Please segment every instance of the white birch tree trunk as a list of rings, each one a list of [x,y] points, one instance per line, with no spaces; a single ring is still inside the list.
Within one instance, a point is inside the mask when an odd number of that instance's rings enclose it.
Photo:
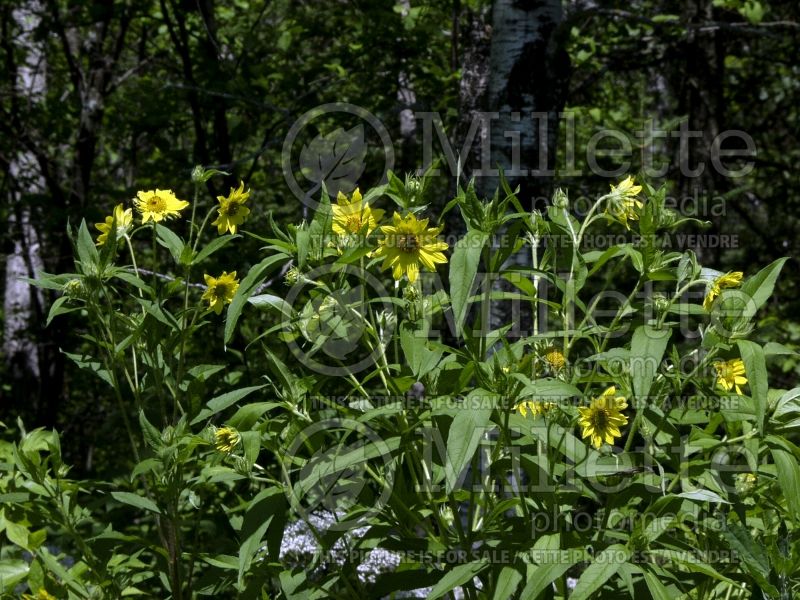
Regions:
[[[562,19],[562,0],[495,0],[493,5],[488,97],[488,110],[499,114],[491,123],[491,166],[501,165],[511,184],[522,183],[524,192],[535,192],[543,186],[536,184],[539,178],[549,178],[548,165],[552,160],[554,133],[557,129],[558,109],[562,74],[557,72],[559,65],[554,64],[557,54],[553,33]],[[490,195],[499,184],[499,177],[484,177],[483,190]]]
[[[9,213],[7,227],[13,242],[13,249],[5,260],[6,275],[3,307],[5,316],[3,345],[4,355],[14,379],[36,381],[40,379],[42,367],[38,353],[37,341],[32,334],[41,322],[45,306],[44,297],[40,290],[29,285],[23,278],[34,278],[43,267],[41,240],[35,226],[35,218],[30,207],[22,198],[22,194],[37,194],[45,192],[45,185],[34,156],[28,152],[21,152],[10,162],[9,173],[13,183],[9,188]],[[42,100],[45,88],[45,66],[43,49],[33,36],[40,22],[41,4],[33,0],[13,12],[13,17],[21,32],[15,42],[23,51],[17,74],[17,94],[32,104]]]

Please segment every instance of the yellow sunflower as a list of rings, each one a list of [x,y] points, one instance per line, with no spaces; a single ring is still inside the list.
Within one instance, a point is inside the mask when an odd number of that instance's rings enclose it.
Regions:
[[[745,376],[745,366],[741,359],[737,358],[728,361],[716,360],[713,364],[716,374],[716,382],[718,387],[726,391],[735,390],[737,394],[742,395],[742,390],[740,386],[746,384],[748,380]]]
[[[333,216],[332,230],[339,235],[350,235],[359,234],[366,227],[366,235],[370,234],[377,226],[377,222],[383,217],[384,211],[380,209],[373,209],[366,203],[362,202],[362,195],[357,187],[353,193],[350,200],[340,191],[337,197],[337,203],[332,206]]]
[[[100,246],[104,245],[107,240],[112,228],[115,228],[115,236],[118,240],[126,235],[132,224],[133,220],[132,209],[124,209],[123,204],[118,204],[113,211],[112,216],[107,216],[104,223],[99,223],[95,224],[96,229],[101,232],[97,239],[96,245]]]
[[[204,278],[207,285],[207,288],[201,298],[208,301],[210,310],[213,310],[216,314],[220,314],[225,304],[229,304],[232,300],[239,286],[239,282],[236,278],[236,271],[229,273],[224,271],[217,279],[205,273]]]
[[[552,402],[546,402],[531,400],[525,400],[514,405],[513,409],[519,412],[521,416],[526,417],[529,411],[531,416],[535,418],[544,415],[551,410],[556,407],[556,404]]]
[[[226,230],[235,235],[238,225],[242,224],[250,212],[250,209],[243,204],[249,199],[250,190],[245,191],[243,182],[242,180],[238,189],[231,188],[228,197],[218,196],[217,199],[220,204],[218,208],[218,218],[211,224],[217,226],[219,235],[222,235]]]
[[[723,289],[729,289],[738,287],[742,284],[743,272],[737,271],[733,272],[729,272],[714,279],[707,288],[707,293],[703,303],[703,307],[706,311],[710,311],[716,298],[720,295]]]
[[[385,234],[373,256],[385,257],[381,269],[392,268],[394,280],[400,280],[403,274],[407,274],[409,280],[412,284],[418,279],[420,262],[428,271],[434,271],[436,263],[446,263],[447,259],[442,251],[447,250],[449,246],[446,242],[436,240],[442,228],[428,228],[428,219],[418,220],[414,214],[410,214],[403,218],[397,213],[393,214],[393,225],[381,227],[381,231]]]
[[[608,201],[605,213],[626,227],[626,229],[630,229],[628,220],[639,220],[638,211],[643,208],[643,203],[636,198],[641,191],[643,187],[636,185],[634,180],[630,175],[616,186],[611,184],[611,191],[608,195]]]
[[[589,407],[578,407],[580,417],[577,424],[583,428],[582,435],[583,439],[590,437],[592,444],[595,448],[600,448],[604,442],[613,445],[615,438],[621,437],[620,427],[628,424],[628,418],[621,411],[628,407],[625,397],[617,395],[615,386],[610,386],[598,397],[593,399]]]
[[[215,447],[219,452],[226,453],[231,453],[235,450],[241,439],[239,433],[232,427],[225,426],[225,427],[215,429],[214,434],[214,443]]]
[[[137,192],[137,197],[134,201],[135,206],[142,216],[142,222],[144,223],[152,219],[155,223],[173,217],[180,216],[180,211],[189,206],[189,202],[177,199],[172,190],[157,190],[143,191]]]
[[[561,370],[566,365],[566,359],[561,351],[553,345],[545,349],[544,358],[548,365],[555,371]]]

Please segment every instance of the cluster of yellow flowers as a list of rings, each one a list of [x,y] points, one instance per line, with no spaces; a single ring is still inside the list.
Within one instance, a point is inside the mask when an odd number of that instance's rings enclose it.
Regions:
[[[141,217],[141,224],[149,222],[158,223],[180,216],[182,211],[189,206],[189,202],[178,199],[172,190],[163,190],[158,189],[137,192],[137,196],[133,201],[134,206]],[[228,232],[235,234],[238,226],[242,224],[251,211],[244,205],[249,198],[250,190],[244,191],[244,183],[240,182],[238,189],[231,188],[228,196],[218,196],[217,219],[211,223],[216,226],[220,235]],[[207,287],[201,299],[208,301],[210,310],[220,314],[224,305],[231,302],[239,286],[235,271],[229,273],[225,271],[218,277],[204,275]],[[128,236],[133,225],[133,212],[131,208],[125,209],[123,204],[118,204],[104,222],[95,224],[96,229],[101,232],[97,239],[97,246],[103,246],[107,241],[109,235],[113,229],[118,240]]]
[[[529,400],[525,400],[514,405],[513,409],[519,412],[525,418],[530,411],[531,416],[536,417],[544,415],[556,407],[556,404],[552,402]]]
[[[419,219],[412,213],[402,216],[396,212],[392,215],[392,224],[379,226],[385,211],[370,207],[357,187],[349,198],[339,191],[333,211],[332,231],[339,236],[369,235],[379,227],[383,236],[370,256],[383,258],[382,270],[391,269],[394,279],[399,281],[405,275],[412,284],[418,279],[421,267],[434,272],[437,264],[448,263],[444,253],[450,246],[439,238],[442,228],[428,227],[429,219]],[[617,394],[616,386],[610,386],[586,407],[580,407],[578,424],[582,429],[582,438],[589,438],[594,448],[600,448],[604,443],[611,444],[622,435],[620,428],[628,423],[628,417],[622,413],[628,406],[624,396]],[[190,203],[178,199],[172,190],[138,191],[134,204],[144,224],[150,221],[157,223],[180,215]],[[629,220],[638,220],[643,204],[637,197],[642,189],[630,175],[617,185],[611,185],[611,191],[607,196],[606,213],[629,229]],[[231,188],[228,197],[218,196],[217,218],[212,223],[221,235],[228,231],[234,235],[251,211],[246,204],[250,194],[242,181],[237,189]],[[209,303],[209,309],[217,314],[232,301],[239,286],[236,272],[223,271],[217,278],[205,273],[206,290],[201,298]],[[717,387],[725,391],[735,390],[737,394],[742,394],[741,386],[747,383],[743,361],[739,359],[714,362]],[[117,239],[128,236],[133,223],[132,210],[119,204],[105,221],[95,226],[101,232],[96,243],[102,247],[115,227]],[[714,279],[709,284],[703,306],[708,311],[723,290],[741,286],[743,272],[729,272]],[[542,417],[557,406],[552,402],[523,400],[513,407],[523,416]],[[215,445],[219,451],[231,453],[239,442],[239,435],[233,428],[223,427],[215,431]],[[566,359],[559,349],[553,346],[544,351],[543,358],[553,371],[559,371],[566,365]]]
[[[628,407],[626,399],[623,395],[618,394],[615,386],[610,386],[598,397],[593,399],[588,407],[579,407],[578,426],[582,428],[582,439],[590,438],[591,444],[598,449],[605,443],[611,445],[622,435],[620,428],[628,424],[628,417],[622,412]],[[741,386],[747,383],[744,363],[739,357],[726,361],[719,360],[712,363],[716,373],[716,386],[727,393],[734,389],[740,396],[743,392]],[[530,413],[532,417],[544,416],[556,407],[555,403],[543,401],[525,400],[516,404],[513,408],[525,417]]]
[[[587,407],[579,407],[578,426],[582,428],[582,439],[589,438],[592,445],[599,449],[604,443],[613,445],[616,439],[622,436],[621,427],[627,425],[629,419],[623,412],[628,406],[625,396],[617,393],[616,386],[610,386],[598,397],[593,399]],[[725,392],[735,391],[739,395],[743,394],[742,387],[747,381],[744,363],[739,357],[729,360],[717,360],[712,365],[716,373],[716,387]],[[558,407],[556,403],[542,400],[527,399],[517,402],[512,408],[525,418],[529,415],[534,418],[543,417]],[[544,360],[552,370],[557,372],[566,365],[566,358],[556,346],[550,346],[541,351]]]
[[[442,228],[428,228],[429,219],[418,220],[412,212],[403,217],[395,211],[392,218],[392,224],[381,226],[380,230],[384,234],[372,256],[384,258],[381,268],[385,270],[391,268],[394,279],[399,281],[405,274],[412,285],[418,278],[421,264],[429,271],[435,271],[436,265],[446,263],[447,259],[443,252],[449,248],[447,243],[438,239]],[[364,202],[360,191],[357,187],[349,200],[341,191],[337,197],[337,203],[332,206],[333,214],[332,230],[340,236],[362,234],[368,235],[378,227],[378,221],[383,217],[383,210],[374,209]]]

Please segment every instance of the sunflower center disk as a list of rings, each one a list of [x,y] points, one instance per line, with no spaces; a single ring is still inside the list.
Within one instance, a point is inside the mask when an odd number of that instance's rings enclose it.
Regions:
[[[396,239],[396,248],[402,251],[407,252],[412,252],[419,249],[420,245],[417,236],[413,234],[399,234]]]
[[[361,230],[362,226],[362,221],[360,217],[357,216],[353,216],[348,218],[346,225],[347,230],[353,233],[357,233]]]
[[[159,213],[165,211],[166,207],[166,201],[157,195],[154,195],[148,199],[147,203],[147,207],[149,211]]]
[[[597,409],[593,416],[594,425],[595,430],[599,430],[604,431],[608,425],[609,421],[609,415],[605,409]]]
[[[236,216],[239,211],[239,204],[234,202],[230,202],[223,208],[223,213],[228,216]]]

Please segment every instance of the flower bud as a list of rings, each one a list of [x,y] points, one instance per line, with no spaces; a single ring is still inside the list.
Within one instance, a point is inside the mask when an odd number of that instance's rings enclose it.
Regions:
[[[71,299],[82,299],[85,295],[86,290],[81,279],[71,279],[63,285],[62,291],[65,296]]]
[[[191,173],[191,179],[193,183],[202,183],[206,181],[205,173],[205,169],[200,165],[196,165],[193,169]]]
[[[655,316],[660,318],[669,308],[670,304],[669,299],[663,294],[658,293],[653,295],[652,300],[652,304]]]
[[[569,206],[569,202],[567,194],[560,188],[555,191],[552,199],[552,203],[556,208],[563,209],[567,209]]]

